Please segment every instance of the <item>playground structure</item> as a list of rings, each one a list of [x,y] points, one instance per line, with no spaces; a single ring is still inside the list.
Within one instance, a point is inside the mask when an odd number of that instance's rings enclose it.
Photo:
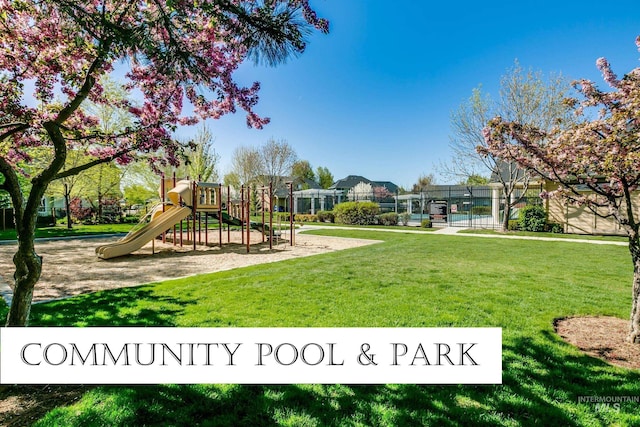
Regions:
[[[173,178],[162,178],[160,188],[161,202],[157,205],[123,238],[116,242],[100,246],[94,250],[99,258],[106,259],[127,255],[141,248],[152,241],[152,252],[155,252],[155,239],[161,237],[163,243],[170,241],[176,246],[192,245],[195,251],[198,245],[210,246],[210,224],[214,226],[213,230],[218,232],[217,244],[222,248],[224,227],[226,226],[227,243],[231,243],[231,227],[240,228],[241,244],[246,246],[246,252],[250,253],[251,239],[251,229],[262,233],[261,243],[269,242],[269,249],[273,249],[273,242],[283,241],[281,215],[278,216],[276,229],[274,226],[273,203],[273,189],[271,185],[259,187],[242,186],[240,190],[240,198],[231,200],[229,187],[226,188],[226,202],[224,197],[222,185],[185,179],[177,180],[174,173]],[[293,215],[291,211],[288,216],[288,225],[289,243],[292,247],[295,243]],[[261,212],[262,222],[251,221],[252,191],[254,195],[254,210]],[[292,186],[288,184],[290,197],[292,197]]]

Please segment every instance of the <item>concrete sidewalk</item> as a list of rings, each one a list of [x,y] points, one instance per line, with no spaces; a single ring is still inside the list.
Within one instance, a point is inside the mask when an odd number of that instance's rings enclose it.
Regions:
[[[456,234],[460,231],[465,230],[468,228],[450,227],[442,227],[437,230],[432,232],[434,234],[440,234],[451,235]]]
[[[601,245],[607,245],[628,246],[628,242],[611,241],[603,240],[595,240],[575,238],[562,238],[546,237],[524,236],[511,235],[491,234],[459,233],[461,234],[453,234],[459,236],[465,236],[487,238],[500,238],[505,239],[528,240],[548,241],[557,242],[562,242],[583,243]]]

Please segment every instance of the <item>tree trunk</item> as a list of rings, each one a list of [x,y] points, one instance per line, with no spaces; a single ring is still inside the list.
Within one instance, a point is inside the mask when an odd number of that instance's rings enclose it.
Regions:
[[[100,224],[101,222],[102,224],[102,205],[101,196],[99,192],[97,197],[96,216],[96,223]]]
[[[640,241],[630,238],[630,242],[629,246],[634,266],[633,284],[632,295],[632,306],[630,320],[630,326],[628,340],[633,343],[640,344]]]
[[[502,231],[504,232],[508,231],[508,226],[510,218],[511,212],[511,207],[510,203],[507,202],[508,198],[506,199],[505,200],[504,211],[504,215],[502,225]]]
[[[42,258],[35,251],[34,243],[39,201],[44,191],[39,181],[35,181],[30,194],[29,201],[24,209],[16,209],[15,218],[18,247],[13,257],[13,261],[16,269],[14,273],[14,281],[13,298],[7,319],[6,326],[27,326],[31,307],[34,287],[41,275],[42,267]]]
[[[64,191],[65,207],[66,213],[67,229],[72,229],[72,224],[70,208],[70,193],[68,187],[68,186],[65,182],[64,186],[65,190]]]
[[[34,287],[40,277],[42,269],[42,257],[36,254],[33,244],[33,231],[30,236],[19,235],[19,245],[18,250],[13,258],[16,269],[14,276],[14,288],[13,297],[9,313],[7,319],[6,326],[27,326],[31,307]]]

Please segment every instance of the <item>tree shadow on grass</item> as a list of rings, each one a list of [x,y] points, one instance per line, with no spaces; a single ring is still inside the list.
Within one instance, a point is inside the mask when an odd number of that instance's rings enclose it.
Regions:
[[[122,288],[99,292],[33,306],[31,316],[31,326],[176,326],[175,319],[184,313],[185,307],[196,303],[196,301],[183,298],[179,299],[167,296],[156,294],[151,287],[141,286],[139,287]]]
[[[130,288],[123,288],[99,292],[32,306],[30,326],[175,326],[175,319],[180,316],[188,305],[195,304],[196,300],[183,297],[179,299],[156,294],[151,287],[142,286]],[[32,420],[39,417],[65,402],[65,395],[67,404],[78,398],[89,388],[76,386],[29,386],[15,385],[4,388],[0,387],[0,400],[16,402],[0,409],[0,425],[30,425]],[[0,317],[6,318],[8,308],[5,303],[0,303]],[[57,422],[53,425],[65,424]]]
[[[59,408],[46,418],[47,425],[63,420],[69,425],[86,425],[82,420],[98,420],[105,425],[194,425],[211,426],[244,425],[268,426],[275,425],[392,425],[562,425],[567,426],[590,425],[638,425],[640,421],[640,406],[636,403],[622,403],[619,410],[604,410],[593,403],[579,401],[579,396],[640,396],[640,373],[611,367],[596,359],[575,353],[550,332],[543,332],[534,338],[515,337],[503,346],[503,385],[495,386],[376,385],[372,386],[340,385],[245,386],[233,385],[196,385],[128,387],[102,387],[87,393],[86,400],[96,393],[100,402],[113,402],[100,408],[88,404],[82,410]]]

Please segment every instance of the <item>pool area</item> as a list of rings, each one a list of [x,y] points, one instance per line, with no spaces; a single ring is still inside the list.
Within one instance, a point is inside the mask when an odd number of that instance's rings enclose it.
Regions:
[[[502,226],[501,222],[496,222],[494,218],[490,215],[482,215],[463,213],[450,214],[447,215],[447,222],[433,222],[433,227],[443,227],[447,226],[454,227],[477,228],[488,228],[497,229]],[[410,222],[415,225],[419,225],[423,219],[429,218],[429,214],[412,214]],[[517,216],[513,219],[517,219]]]

